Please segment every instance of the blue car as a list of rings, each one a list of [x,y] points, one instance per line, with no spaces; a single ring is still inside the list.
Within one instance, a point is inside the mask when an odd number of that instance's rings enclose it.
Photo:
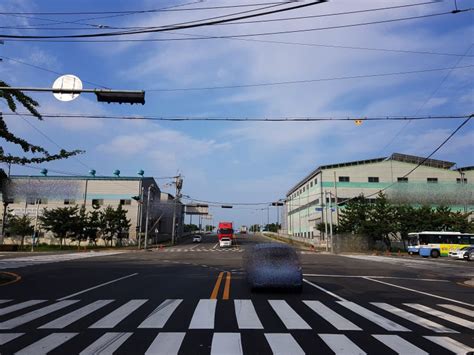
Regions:
[[[303,280],[302,269],[298,255],[295,250],[286,244],[274,243],[264,243],[256,246],[248,251],[244,259],[247,275],[247,280],[251,289],[272,288],[291,289],[298,291],[302,291]]]

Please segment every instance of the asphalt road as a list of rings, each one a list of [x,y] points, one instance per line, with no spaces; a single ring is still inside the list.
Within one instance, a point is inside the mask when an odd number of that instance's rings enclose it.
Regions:
[[[145,252],[47,254],[12,258],[11,254],[0,256],[0,272],[8,272],[18,276],[17,281],[0,286],[0,354],[77,354],[142,354],[300,354],[354,354],[358,353],[381,354],[448,354],[474,351],[474,288],[463,285],[461,281],[474,277],[474,263],[442,260],[423,260],[417,257],[409,258],[376,257],[363,255],[333,255],[300,251],[306,283],[301,294],[271,290],[252,293],[246,284],[242,258],[245,249],[262,242],[270,242],[266,237],[251,235],[239,236],[237,246],[226,250],[218,249],[216,235],[209,235],[198,245],[188,240],[177,246]]]

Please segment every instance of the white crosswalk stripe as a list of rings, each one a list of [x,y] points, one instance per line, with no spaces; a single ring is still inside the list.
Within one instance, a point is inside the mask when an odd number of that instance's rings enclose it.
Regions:
[[[134,299],[121,306],[89,327],[90,328],[113,328],[132,313],[142,305],[148,301],[145,299]]]
[[[46,354],[56,348],[63,344],[77,335],[79,333],[53,333],[30,345],[16,353],[16,355],[41,355]]]
[[[451,338],[443,336],[425,336],[423,337],[427,339],[450,351],[451,351],[456,354],[466,354],[474,351],[474,347],[469,347]]]
[[[76,300],[67,300],[61,301],[56,303],[25,314],[9,320],[0,323],[0,329],[12,329],[16,327],[32,321],[39,318],[69,306],[80,301]]]
[[[183,300],[181,299],[167,299],[154,310],[139,326],[139,328],[163,328],[168,320],[179,305]]]
[[[270,334],[265,334],[265,337],[268,343],[269,344],[274,355],[289,355],[287,354],[296,355],[304,355],[305,353],[304,351],[296,341],[292,335],[283,333],[272,333]]]
[[[363,307],[352,302],[346,301],[336,301],[341,305],[351,310],[357,314],[363,317],[376,324],[389,331],[404,331],[408,332],[410,330],[382,316]]]
[[[371,335],[375,338],[399,354],[408,355],[428,355],[428,353],[419,348],[397,335]]]
[[[7,333],[5,334],[0,334],[0,346],[5,344],[25,334],[23,333]]]
[[[451,329],[427,319],[416,315],[396,307],[390,305],[386,303],[382,303],[372,302],[372,304],[384,310],[394,314],[400,317],[410,321],[423,327],[438,333],[459,333],[456,331]]]
[[[182,332],[176,332],[174,333],[171,332],[167,333],[159,333],[153,342],[145,353],[147,355],[171,355],[178,354],[179,348],[180,350],[181,345],[186,333]]]
[[[5,269],[15,269],[35,265],[68,261],[88,258],[102,256],[109,256],[123,253],[123,251],[103,251],[99,252],[93,252],[71,253],[65,254],[43,255],[24,257],[5,259],[0,260],[0,270]]]
[[[449,309],[458,313],[459,313],[472,317],[474,317],[474,310],[461,307],[456,305],[446,304],[438,304],[438,306]]]
[[[67,314],[39,327],[39,329],[62,329],[84,317],[109,304],[114,300],[99,300],[78,309]]]
[[[241,335],[238,333],[214,333],[213,336],[211,348],[211,355],[223,355],[221,354],[230,355],[242,355],[243,353],[242,345],[241,340]]]
[[[102,336],[97,340],[85,349],[79,353],[82,355],[111,355],[134,333],[128,332],[124,333],[107,333]]]
[[[7,303],[11,301],[10,299],[0,299],[0,304]]]
[[[448,321],[462,326],[470,329],[474,329],[474,322],[455,316],[449,314],[444,312],[439,311],[429,307],[418,304],[408,303],[404,303],[404,305],[408,306],[417,310],[427,313],[431,315]]]
[[[6,307],[0,309],[0,316],[3,315],[17,311],[40,303],[46,302],[46,300],[31,300],[16,304]]]
[[[314,312],[323,318],[337,329],[340,330],[353,330],[358,331],[363,330],[353,323],[341,316],[337,313],[329,308],[319,301],[303,301],[307,306],[311,308]]]
[[[289,329],[311,329],[311,327],[290,307],[286,301],[282,300],[269,300],[270,305],[277,314],[288,330]]]
[[[198,304],[195,310],[188,329],[214,329],[215,316],[215,312],[217,304],[217,299],[201,299]]]
[[[346,336],[339,334],[318,334],[319,336],[333,352],[337,355],[365,355],[366,353],[361,349]]]
[[[241,300],[234,300],[234,304],[236,317],[239,329],[263,329],[263,326],[259,319],[255,309],[251,300],[249,299],[243,299]]]
[[[243,252],[243,249],[239,248],[218,248],[214,249],[200,248],[166,248],[168,249],[159,250],[158,248],[158,252],[175,253],[200,252]]]

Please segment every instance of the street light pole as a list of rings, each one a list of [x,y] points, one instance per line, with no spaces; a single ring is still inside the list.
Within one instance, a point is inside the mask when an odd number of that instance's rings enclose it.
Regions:
[[[144,194],[144,188],[142,185],[141,189],[139,201],[138,200],[139,206],[139,216],[138,235],[138,249],[142,249],[141,248],[142,228],[143,218],[144,200],[143,202]]]
[[[148,186],[147,193],[147,200],[146,215],[145,228],[145,232],[144,249],[147,250],[148,242],[148,229],[149,219],[150,201],[151,189],[154,188],[154,185],[152,184]]]

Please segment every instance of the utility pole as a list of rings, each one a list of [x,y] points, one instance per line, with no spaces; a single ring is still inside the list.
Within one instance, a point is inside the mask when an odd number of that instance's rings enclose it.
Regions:
[[[330,251],[329,250],[328,230],[327,215],[327,191],[324,191],[324,221],[325,229],[326,247],[326,252]]]
[[[183,182],[183,180],[180,173],[175,179],[176,193],[174,202],[173,207],[173,217],[172,222],[173,220],[172,231],[172,242],[171,240],[172,245],[174,245],[176,241],[176,210],[177,204],[179,201],[180,196],[181,198],[180,192],[182,188]]]
[[[144,201],[143,202],[144,196],[144,188],[142,185],[141,189],[140,194],[138,201],[139,205],[139,221],[137,230],[138,232],[138,249],[141,249],[142,228],[143,221],[143,217]]]
[[[146,213],[145,228],[145,232],[144,249],[147,250],[148,242],[148,229],[149,219],[150,201],[151,189],[154,188],[154,185],[152,184],[148,186],[147,193],[147,202]]]
[[[332,216],[333,216],[332,211],[332,195],[330,191],[329,194],[329,209],[330,213],[329,220],[330,234],[331,252],[334,253],[333,233]]]
[[[8,205],[9,203],[9,198],[6,194],[8,189],[4,188],[3,189],[2,193],[3,203],[3,211],[2,222],[0,240],[0,244],[1,246],[4,242],[4,238],[6,222]],[[11,168],[11,163],[8,163],[8,173],[7,178],[9,181]],[[1,112],[0,115],[1,117]]]
[[[37,197],[36,201],[36,205],[35,220],[34,229],[32,237],[31,253],[32,252],[34,251],[34,246],[35,238],[37,231],[37,226],[39,210],[40,201]]]

